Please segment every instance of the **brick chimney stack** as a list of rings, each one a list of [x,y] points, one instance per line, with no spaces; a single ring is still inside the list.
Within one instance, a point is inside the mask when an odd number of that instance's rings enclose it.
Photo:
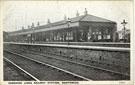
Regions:
[[[22,26],[22,30],[24,30],[24,26]]]
[[[34,23],[32,21],[32,25],[31,28],[35,27],[34,26]]]
[[[40,23],[38,21],[37,26],[40,26]]]
[[[79,17],[79,14],[77,9],[76,17]]]
[[[87,15],[88,13],[87,9],[85,8],[84,14]]]
[[[67,20],[67,16],[65,14],[64,16],[64,20]]]
[[[28,29],[30,29],[30,26],[28,24]]]
[[[50,19],[48,19],[47,24],[50,24]]]

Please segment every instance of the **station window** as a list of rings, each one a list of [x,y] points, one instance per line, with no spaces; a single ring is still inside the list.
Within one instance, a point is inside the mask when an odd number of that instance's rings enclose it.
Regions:
[[[101,30],[98,28],[94,29],[93,28],[93,33],[91,34],[101,34]]]
[[[66,34],[66,40],[68,40],[69,33],[67,31]]]
[[[97,35],[94,35],[94,39],[96,40],[97,39]]]
[[[107,35],[103,35],[103,39],[107,39]]]
[[[56,41],[57,40],[60,40],[60,34],[58,32],[57,37]]]
[[[88,40],[92,39],[91,38],[91,29],[89,29],[88,34]]]
[[[101,31],[100,31],[97,33],[101,35]]]
[[[92,33],[95,34],[95,32]]]
[[[95,34],[96,30],[94,29],[93,28],[92,34]]]
[[[54,40],[56,40],[56,37],[54,35]]]
[[[109,29],[107,28],[106,27],[105,33],[108,34],[109,33]]]
[[[58,38],[61,40],[62,40],[62,37]]]
[[[102,39],[102,36],[100,35],[98,35],[98,40]]]
[[[111,38],[110,35],[107,35],[107,39],[110,39]]]
[[[98,34],[99,32],[98,28],[97,28],[95,33]]]
[[[73,40],[73,32],[67,32],[66,40]]]
[[[73,40],[73,33],[71,32],[69,32],[69,40]]]
[[[111,39],[111,36],[109,35],[103,35],[103,38],[106,39]]]
[[[83,30],[80,30],[80,35],[83,36]]]
[[[91,36],[88,36],[88,40],[91,40]]]

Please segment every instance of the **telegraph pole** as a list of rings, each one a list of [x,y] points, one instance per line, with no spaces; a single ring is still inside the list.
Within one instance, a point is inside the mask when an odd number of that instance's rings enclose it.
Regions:
[[[123,22],[120,23],[123,25],[124,34],[123,38],[125,43],[125,37],[126,33],[125,35],[126,27],[125,27],[127,23],[124,19]]]

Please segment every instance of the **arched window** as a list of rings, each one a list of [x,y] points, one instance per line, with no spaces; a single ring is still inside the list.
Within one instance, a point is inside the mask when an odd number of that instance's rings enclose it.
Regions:
[[[93,28],[89,27],[88,34],[88,40],[91,40],[92,29]]]
[[[67,40],[73,40],[73,32],[71,31],[66,33],[67,34],[66,39]]]

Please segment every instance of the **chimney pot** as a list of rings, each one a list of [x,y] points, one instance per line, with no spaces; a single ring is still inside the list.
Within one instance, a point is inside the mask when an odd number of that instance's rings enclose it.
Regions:
[[[87,15],[88,13],[87,9],[85,8],[84,14]]]
[[[24,30],[24,27],[22,25],[22,30]]]
[[[30,29],[30,26],[28,24],[28,29]]]
[[[67,20],[67,16],[65,14],[64,16],[64,20]]]
[[[50,19],[48,19],[47,24],[50,24]]]
[[[32,29],[34,27],[34,23],[32,21],[32,27],[31,25]]]
[[[38,26],[41,24],[38,22],[37,25]]]
[[[77,9],[76,17],[79,17],[79,14]]]

